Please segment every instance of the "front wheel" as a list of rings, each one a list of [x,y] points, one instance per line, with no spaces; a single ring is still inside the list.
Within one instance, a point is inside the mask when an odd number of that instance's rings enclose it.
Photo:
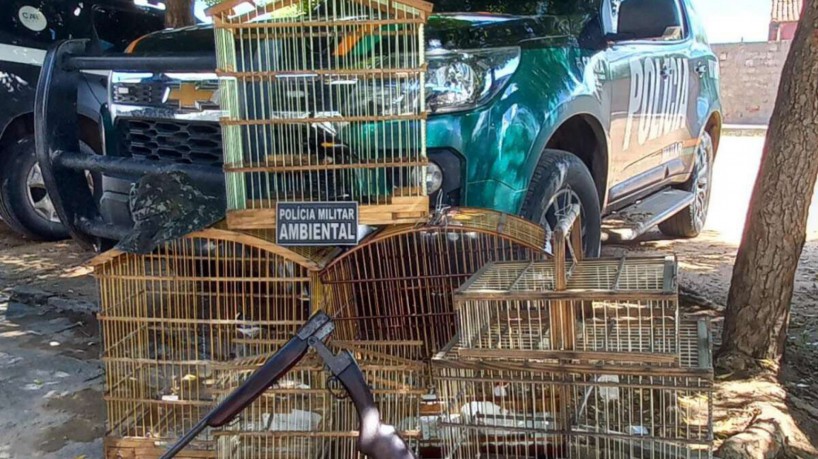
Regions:
[[[702,232],[708,215],[711,195],[715,151],[711,136],[705,131],[699,140],[696,152],[696,160],[693,173],[683,189],[694,194],[694,200],[688,207],[659,225],[660,230],[665,234],[672,237],[689,238],[695,238]]]
[[[598,192],[590,172],[578,157],[570,153],[558,150],[545,150],[534,172],[522,210],[523,217],[540,224],[548,230],[553,230],[560,219],[564,217],[573,204],[579,204],[581,209],[583,251],[585,258],[595,258],[599,256],[601,247],[601,216]]]
[[[27,137],[18,141],[4,152],[4,157],[0,165],[0,216],[13,231],[36,240],[60,240],[68,237],[68,232],[60,220],[46,189],[36,157],[34,137]]]
[[[35,141],[33,135],[21,139],[3,151],[0,160],[0,218],[14,231],[33,240],[52,241],[65,239],[70,237],[66,227],[62,224],[52,201],[47,192],[41,170],[36,158]],[[101,177],[95,174],[86,173],[89,185],[94,191],[101,191],[101,187],[94,187],[93,183],[101,183]],[[80,147],[85,154],[94,154],[93,150],[86,144],[81,142]]]

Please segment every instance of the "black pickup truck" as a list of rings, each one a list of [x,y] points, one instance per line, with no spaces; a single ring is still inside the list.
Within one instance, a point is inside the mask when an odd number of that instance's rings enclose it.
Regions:
[[[132,0],[12,0],[3,3],[3,12],[0,16],[0,106],[0,218],[14,231],[34,239],[62,239],[69,236],[47,192],[41,171],[35,157],[34,116],[35,94],[40,71],[48,48],[60,40],[96,37],[97,51],[122,52],[135,39],[147,33],[163,29],[164,13],[158,6],[145,2],[140,6]],[[83,72],[77,86],[77,128],[83,151],[88,154],[103,154],[101,109],[107,103],[108,71]],[[93,187],[94,174],[87,174],[89,185]],[[100,197],[102,191],[100,182],[96,195]]]
[[[491,209],[522,216],[550,228],[575,203],[582,207],[584,252],[593,257],[605,238],[631,240],[656,225],[673,237],[695,237],[702,230],[708,210],[713,164],[719,142],[721,122],[717,63],[691,0],[434,0],[435,11],[426,30],[429,168],[426,179],[433,203]],[[92,245],[121,238],[132,225],[127,198],[132,185],[141,175],[160,171],[184,171],[204,188],[223,195],[219,92],[212,27],[205,25],[148,34],[130,45],[127,56],[89,56],[82,42],[66,42],[49,55],[48,74],[40,81],[39,130],[45,140],[40,155],[57,210],[76,238]],[[105,156],[92,157],[79,150],[76,119],[58,113],[76,89],[78,72],[85,69],[112,69],[103,117]],[[103,176],[103,192],[99,204],[87,191],[82,174],[88,169]]]

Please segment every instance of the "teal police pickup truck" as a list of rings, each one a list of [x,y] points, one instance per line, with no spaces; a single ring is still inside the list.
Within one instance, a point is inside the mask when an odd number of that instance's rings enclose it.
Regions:
[[[713,165],[720,137],[719,67],[691,0],[431,0],[435,8],[426,30],[428,135],[428,188],[434,205],[486,208],[519,215],[550,228],[574,203],[582,206],[584,253],[597,256],[602,240],[630,240],[656,226],[671,237],[695,237],[701,232],[707,216]],[[108,166],[86,163],[105,176],[97,219],[67,217],[85,223],[72,226],[72,234],[114,240],[132,225],[127,196],[134,181],[128,172],[128,160],[138,160],[140,174],[154,163],[159,167],[189,168],[205,189],[224,194],[218,80],[215,74],[213,29],[206,24],[192,27],[151,33],[132,43],[127,52],[143,60],[123,71],[113,63],[107,108],[103,110],[105,155],[119,159]],[[173,65],[174,56],[197,56],[198,65]],[[49,192],[70,195],[71,190],[59,184]],[[85,212],[74,202],[72,214]]]

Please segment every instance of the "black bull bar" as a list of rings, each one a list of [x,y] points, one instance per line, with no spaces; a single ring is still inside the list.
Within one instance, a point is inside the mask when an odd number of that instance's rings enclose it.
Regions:
[[[182,172],[198,183],[220,184],[224,181],[222,171],[208,166],[181,164],[169,161],[140,159],[83,153],[79,139],[79,117],[77,111],[77,93],[83,71],[184,72],[212,72],[216,67],[215,55],[171,56],[146,57],[121,54],[96,55],[87,51],[90,40],[67,40],[55,44],[47,52],[38,84],[35,105],[35,131],[37,156],[47,190],[58,215],[74,239],[89,248],[100,248],[105,240],[120,240],[132,229],[115,225],[104,221],[86,177],[86,171],[138,181],[142,176],[153,173]]]

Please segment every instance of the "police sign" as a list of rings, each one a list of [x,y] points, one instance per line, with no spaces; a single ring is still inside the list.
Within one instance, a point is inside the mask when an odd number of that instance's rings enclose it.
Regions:
[[[358,202],[316,202],[286,203],[278,202],[276,213],[276,236],[277,244],[283,246],[325,246],[356,245],[358,241]]]

